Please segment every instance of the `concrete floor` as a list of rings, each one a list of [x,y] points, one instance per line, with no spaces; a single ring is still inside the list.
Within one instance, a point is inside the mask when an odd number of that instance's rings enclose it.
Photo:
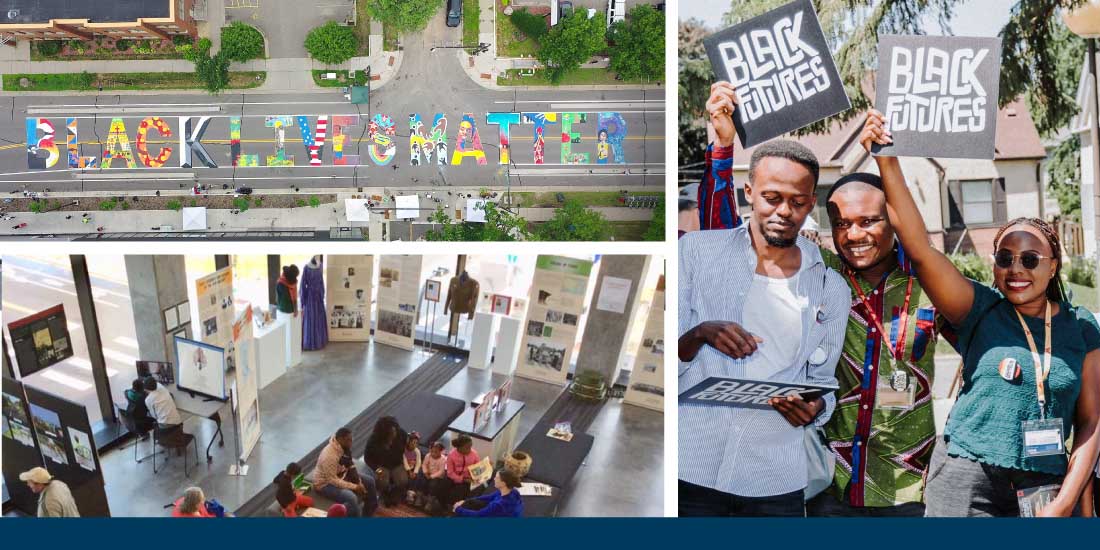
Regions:
[[[362,343],[331,343],[322,353],[303,353],[303,364],[260,391],[261,421],[264,433],[248,461],[251,469],[246,477],[231,477],[226,473],[233,460],[234,439],[228,406],[222,412],[226,447],[213,446],[214,464],[192,467],[190,479],[184,476],[182,460],[177,457],[155,476],[150,461],[135,465],[131,447],[113,450],[101,456],[112,516],[164,516],[169,512],[161,507],[180,496],[187,486],[197,485],[232,511],[268,484],[281,468],[312,450],[321,440],[361,412],[419,366],[429,355],[420,351],[409,352],[382,345],[368,345],[364,356]],[[562,516],[659,516],[663,514],[663,417],[660,413],[621,403],[617,398],[607,403],[589,431],[597,438],[587,462],[578,473],[558,514]],[[563,389],[558,386],[517,378],[513,384],[513,398],[526,403],[516,441],[522,440]],[[506,377],[468,368],[451,379],[438,393],[467,400],[501,384]],[[212,422],[198,418],[187,418],[184,428],[197,436],[200,458],[215,429]],[[139,454],[148,454],[151,444],[143,442]]]

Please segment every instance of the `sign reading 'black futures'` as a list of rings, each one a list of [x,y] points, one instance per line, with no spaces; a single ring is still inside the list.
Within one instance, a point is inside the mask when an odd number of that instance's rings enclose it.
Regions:
[[[747,148],[850,108],[850,104],[830,53],[811,1],[798,0],[707,37],[703,43],[718,79],[729,81],[735,88],[740,102],[733,119],[743,147]]]
[[[999,84],[1000,38],[907,36],[882,36],[878,48],[879,68],[876,84],[876,108],[884,114],[888,129],[892,132],[893,143],[885,146],[873,146],[875,155],[994,159]]]

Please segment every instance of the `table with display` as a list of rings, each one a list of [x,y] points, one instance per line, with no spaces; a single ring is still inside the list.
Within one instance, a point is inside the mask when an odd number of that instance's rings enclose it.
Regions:
[[[489,457],[494,465],[503,459],[512,451],[520,423],[521,413],[525,406],[524,402],[511,399],[498,411],[487,410],[488,421],[475,430],[474,419],[476,408],[467,408],[458,418],[451,422],[448,428],[450,432],[452,443],[459,434],[468,435],[473,441],[473,447],[481,458]]]
[[[210,450],[216,439],[220,448],[224,446],[224,435],[220,413],[221,408],[225,406],[226,402],[178,388],[175,384],[161,385],[168,390],[172,397],[178,411],[193,416],[205,418],[214,422],[216,426],[216,430],[206,448],[206,458],[208,463],[212,463],[213,459]],[[116,403],[116,406],[125,409],[127,404]]]

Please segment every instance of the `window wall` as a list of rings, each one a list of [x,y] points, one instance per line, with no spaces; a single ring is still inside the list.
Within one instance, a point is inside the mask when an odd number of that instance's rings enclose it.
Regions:
[[[3,291],[4,332],[10,343],[7,324],[57,305],[63,304],[74,356],[21,379],[27,385],[85,405],[92,426],[103,420],[92,375],[91,364],[69,256],[10,256],[5,256],[2,284]],[[137,344],[124,260],[122,256],[88,255],[86,259],[112,398],[115,403],[124,401],[123,393],[136,376]],[[18,375],[20,370],[10,349],[9,356]]]

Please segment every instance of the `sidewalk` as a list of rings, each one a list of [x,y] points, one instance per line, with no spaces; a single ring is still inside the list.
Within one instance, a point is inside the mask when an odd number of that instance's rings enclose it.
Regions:
[[[0,226],[0,235],[41,234],[94,234],[101,225],[109,233],[153,231],[162,226],[171,226],[176,233],[182,226],[182,213],[174,210],[117,210],[109,211],[87,210],[92,221],[82,224],[80,210],[43,213],[15,213],[15,219],[3,222]],[[386,198],[379,204],[383,208],[394,208],[394,203],[389,200],[390,191],[381,187],[358,193],[338,192],[336,202],[322,204],[318,207],[274,208],[253,208],[234,215],[230,209],[207,209],[208,228],[212,230],[229,229],[250,229],[311,230],[342,226],[367,227],[367,222],[349,222],[346,217],[345,200],[368,198],[373,195],[381,195]],[[456,218],[456,210],[465,213],[467,200],[459,194],[471,194],[476,200],[478,189],[447,189],[418,193],[422,210],[418,221],[425,221],[440,206],[451,218]],[[601,213],[610,221],[617,222],[652,220],[653,209],[617,207],[596,207],[590,209]],[[555,208],[520,208],[517,214],[531,222],[547,221],[553,216]],[[372,223],[382,220],[385,215],[377,212],[371,215]],[[16,230],[11,227],[24,222],[28,224],[26,228]],[[80,196],[114,196],[116,195],[86,193]],[[325,191],[311,189],[308,194],[320,194]],[[188,194],[161,192],[163,196]],[[64,195],[68,197],[79,196],[74,193]]]

